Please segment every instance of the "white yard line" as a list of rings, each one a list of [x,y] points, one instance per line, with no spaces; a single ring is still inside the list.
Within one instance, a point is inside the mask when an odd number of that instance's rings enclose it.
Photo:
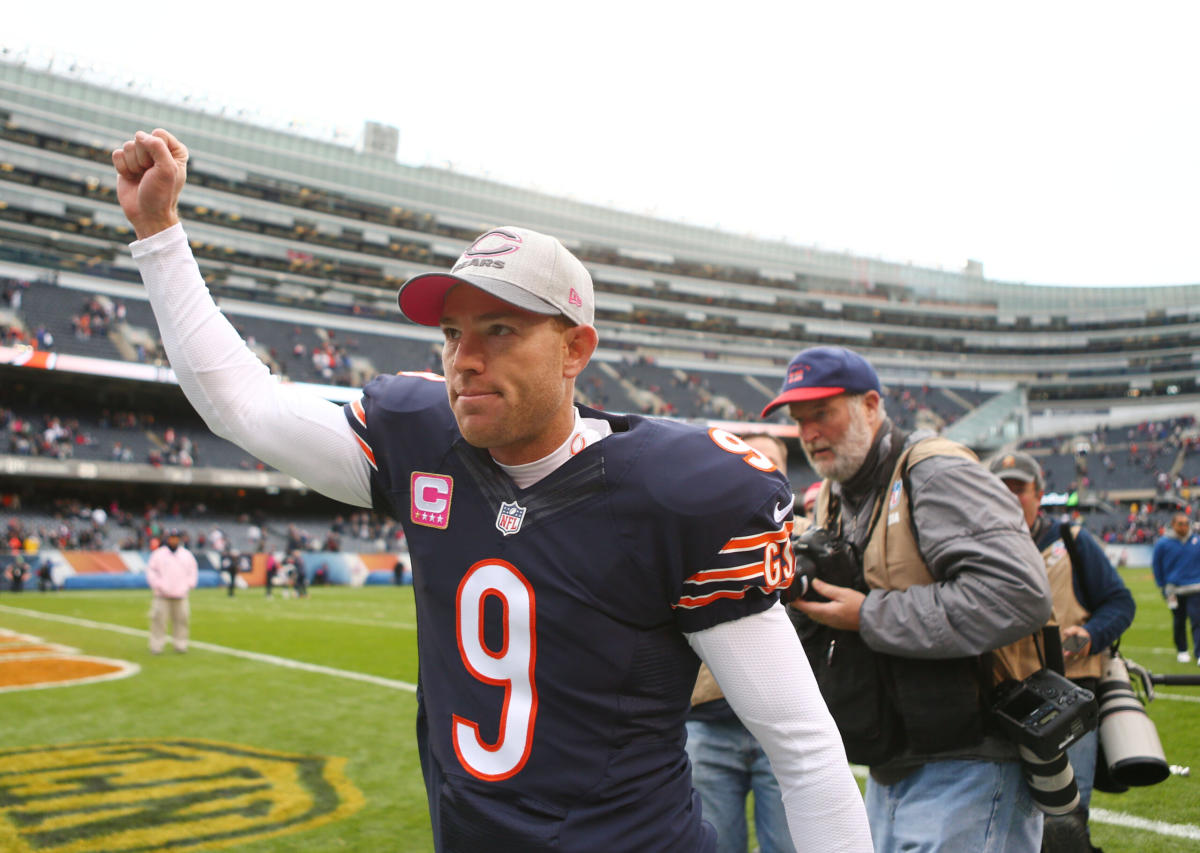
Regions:
[[[1171,824],[1160,821],[1154,821],[1123,813],[1092,807],[1090,811],[1090,820],[1123,827],[1143,830],[1159,834],[1183,838],[1191,840],[1200,840],[1200,827],[1186,824]]]
[[[416,629],[416,625],[412,623],[386,621],[386,620],[345,617],[310,613],[286,612],[279,610],[272,611],[268,609],[255,614],[256,618],[267,619],[288,619],[306,621],[319,621],[368,627],[411,631]],[[215,612],[226,613],[236,612],[236,608],[217,608]]]
[[[242,650],[199,641],[189,641],[189,647],[290,669],[311,672],[415,693],[416,685],[403,681],[298,661],[273,655]],[[148,639],[149,631],[73,617],[0,605],[0,611],[28,617],[42,619]]]
[[[191,641],[190,647],[286,668],[322,674],[415,693],[416,685],[403,681],[297,661],[272,655],[246,651],[204,642]],[[1200,840],[1200,827],[1187,824],[1171,824],[1099,808],[1091,808],[1090,819],[1097,822],[1193,840]],[[148,632],[123,626],[66,616],[0,605],[0,611],[36,618],[148,639]],[[1200,701],[1200,698],[1155,692],[1157,697],[1184,701]],[[867,768],[853,765],[853,773],[860,778],[866,778]]]

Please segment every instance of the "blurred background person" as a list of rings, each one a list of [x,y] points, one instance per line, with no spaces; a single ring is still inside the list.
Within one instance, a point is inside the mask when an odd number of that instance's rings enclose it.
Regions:
[[[151,607],[150,650],[153,654],[160,654],[166,642],[167,621],[170,620],[173,646],[179,654],[187,651],[190,616],[188,598],[189,591],[197,586],[198,566],[192,553],[181,544],[180,532],[174,528],[167,532],[166,543],[153,551],[147,564],[147,580],[153,594]]]
[[[1200,665],[1200,536],[1194,533],[1188,516],[1181,512],[1173,516],[1170,526],[1156,542],[1152,552],[1152,567],[1154,578],[1173,612],[1173,634],[1178,661],[1182,663],[1190,662],[1187,627],[1190,620],[1192,636],[1192,649]]]
[[[24,581],[28,573],[28,567],[24,560],[21,556],[17,556],[9,570],[10,588],[12,592],[21,592],[23,589]]]
[[[295,596],[301,598],[307,596],[308,580],[303,558],[298,556],[295,562],[290,569],[290,573],[292,586]]]

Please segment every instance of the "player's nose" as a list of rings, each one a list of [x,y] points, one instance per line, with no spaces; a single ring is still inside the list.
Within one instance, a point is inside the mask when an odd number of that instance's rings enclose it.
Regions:
[[[482,372],[485,362],[481,336],[465,330],[455,342],[450,367],[459,372]]]

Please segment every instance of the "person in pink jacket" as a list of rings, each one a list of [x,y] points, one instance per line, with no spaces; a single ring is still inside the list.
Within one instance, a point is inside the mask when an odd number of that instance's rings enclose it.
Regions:
[[[172,529],[167,534],[166,543],[152,552],[147,565],[147,581],[153,593],[150,615],[151,621],[149,647],[153,654],[160,654],[166,642],[166,625],[169,617],[172,627],[172,640],[175,650],[181,653],[186,652],[189,633],[189,615],[188,592],[197,585],[198,571],[196,560],[190,551],[181,545],[179,531]]]

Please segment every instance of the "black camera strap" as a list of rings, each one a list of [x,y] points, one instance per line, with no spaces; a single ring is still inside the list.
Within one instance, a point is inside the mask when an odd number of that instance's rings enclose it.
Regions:
[[[1044,658],[1039,647],[1039,659],[1044,667],[1052,670],[1061,675],[1065,675],[1065,664],[1061,642],[1060,628],[1056,625],[1045,625],[1041,632],[1045,650]]]
[[[1067,552],[1072,568],[1073,572],[1078,572],[1082,564],[1082,560],[1078,548],[1074,532],[1069,523],[1062,523],[1060,526],[1060,537]]]

